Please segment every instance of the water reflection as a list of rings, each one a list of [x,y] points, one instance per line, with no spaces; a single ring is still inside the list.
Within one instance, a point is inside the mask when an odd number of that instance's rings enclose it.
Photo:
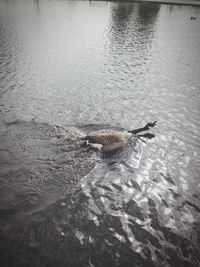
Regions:
[[[160,8],[160,4],[155,4],[141,3],[141,5],[138,5],[138,16],[141,21],[141,23],[147,26],[148,28],[148,25],[155,24],[157,19],[159,15]]]
[[[138,5],[135,3],[130,2],[126,3],[121,2],[117,3],[113,3],[112,8],[112,23],[113,27],[114,27],[120,32],[124,31],[125,32],[128,21],[132,19],[131,15],[133,14],[134,8]]]
[[[39,0],[34,0],[35,7],[36,7],[38,13],[40,11],[40,7]]]
[[[119,44],[118,49],[128,48],[124,45],[130,45],[127,47],[131,49],[130,53],[134,51],[136,45],[140,45],[144,43],[146,44],[145,48],[141,46],[142,50],[146,52],[145,50],[153,40],[153,33],[154,35],[156,21],[160,10],[160,5],[151,5],[144,3],[120,3],[122,2],[113,4],[112,9],[112,24],[111,37],[110,35],[111,41],[111,46]],[[131,34],[132,31],[135,34]]]
[[[126,3],[121,2],[117,3],[112,3],[111,7],[110,26],[105,45],[105,68],[104,70],[107,76],[107,82],[114,91],[116,87],[120,91],[132,91],[132,96],[127,92],[127,96],[125,98],[126,105],[120,100],[122,93],[113,95],[112,101],[122,109],[123,109],[123,119],[129,116],[132,116],[134,101],[132,103],[131,99],[138,90],[140,90],[136,81],[138,79],[143,79],[149,71],[151,67],[149,63],[151,57],[153,53],[152,45],[155,40],[157,26],[157,20],[159,16],[160,9],[160,5],[150,5],[147,3],[138,3],[134,2]],[[116,115],[111,112],[111,116],[116,116]],[[109,105],[112,103],[107,100]]]

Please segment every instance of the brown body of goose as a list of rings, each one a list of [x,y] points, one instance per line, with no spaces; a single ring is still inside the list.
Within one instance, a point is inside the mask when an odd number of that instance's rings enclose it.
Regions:
[[[95,131],[88,134],[86,138],[89,142],[90,143],[92,143],[101,144],[102,146],[101,150],[104,152],[107,152],[115,150],[123,146],[128,140],[132,135],[132,134],[127,131],[108,130],[98,130],[100,131]]]

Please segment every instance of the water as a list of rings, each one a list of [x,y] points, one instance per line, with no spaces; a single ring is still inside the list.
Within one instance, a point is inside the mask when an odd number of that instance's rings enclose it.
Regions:
[[[200,266],[200,196],[199,192],[200,152],[199,116],[200,112],[200,8],[141,3],[123,3],[67,1],[10,1],[0,0],[0,185],[0,265],[4,267],[27,266],[104,267],[108,266],[133,267],[145,266],[174,267],[178,266],[195,267]],[[93,130],[105,128],[132,129],[143,126],[146,122],[155,120],[159,123],[152,131],[156,137],[145,142],[133,137],[125,147],[113,155],[105,156],[95,149],[87,150],[81,146],[80,137]],[[190,16],[196,16],[197,20],[191,20]]]

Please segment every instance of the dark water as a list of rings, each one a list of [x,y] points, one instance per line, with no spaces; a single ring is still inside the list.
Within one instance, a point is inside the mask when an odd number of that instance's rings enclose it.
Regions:
[[[141,3],[121,3],[66,1],[10,1],[0,0],[0,7],[0,219],[0,266],[5,267],[63,267],[105,267],[109,266],[132,267],[191,267],[200,267],[200,119],[200,8]],[[81,146],[80,137],[92,130],[111,127],[131,129],[143,126],[146,122],[158,120],[158,125],[152,131],[156,137],[145,143],[133,137],[125,147],[113,155],[107,157],[94,149],[87,150]],[[198,19],[191,20],[191,15]]]

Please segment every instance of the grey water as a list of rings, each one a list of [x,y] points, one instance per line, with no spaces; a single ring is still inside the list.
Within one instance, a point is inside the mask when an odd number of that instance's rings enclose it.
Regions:
[[[0,267],[7,267],[110,267],[114,266],[127,267],[200,267],[200,72],[200,8],[196,7],[129,2],[18,0],[0,0]],[[144,126],[147,122],[157,120],[157,125],[151,131],[156,137],[145,142],[134,136],[124,147],[112,155],[106,156],[96,149],[82,147],[80,138],[93,130],[106,128],[133,129]]]

